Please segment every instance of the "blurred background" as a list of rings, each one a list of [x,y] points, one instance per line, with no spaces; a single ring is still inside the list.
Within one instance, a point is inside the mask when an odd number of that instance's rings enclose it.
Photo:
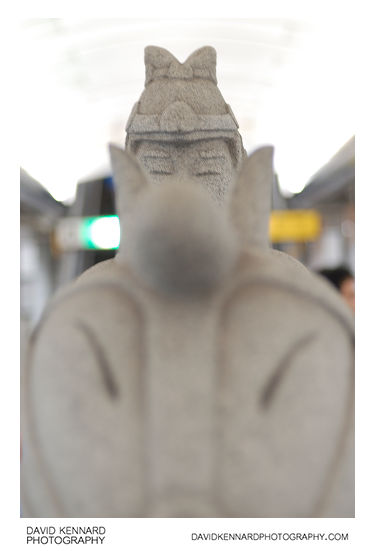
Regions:
[[[273,144],[275,148],[275,171],[270,232],[272,246],[295,257],[314,271],[344,264],[354,275],[354,168],[355,156],[354,133],[354,56],[345,23],[338,21],[333,34],[330,22],[292,19],[205,19],[201,20],[117,19],[24,19],[18,24],[21,43],[23,83],[21,109],[22,133],[19,144],[21,200],[21,335],[26,336],[34,327],[51,295],[93,264],[114,256],[119,242],[119,226],[115,210],[113,185],[108,153],[108,142],[124,146],[126,122],[144,87],[144,46],[155,45],[166,48],[181,62],[200,46],[211,45],[217,50],[217,75],[219,89],[235,114],[247,153],[261,144]]]

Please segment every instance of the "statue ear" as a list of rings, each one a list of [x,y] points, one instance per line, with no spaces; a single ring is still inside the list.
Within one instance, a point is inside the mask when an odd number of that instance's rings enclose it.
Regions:
[[[216,71],[217,57],[216,51],[213,47],[209,46],[203,46],[195,51],[189,56],[185,62],[186,65],[190,65],[194,67],[194,76],[197,78],[201,77],[206,78],[206,71],[208,71],[211,79],[217,85]]]
[[[242,243],[245,247],[250,246],[256,246],[264,248],[269,246],[269,220],[271,209],[272,188],[274,175],[273,166],[273,158],[274,148],[271,146],[264,146],[254,151],[249,157],[245,158],[241,166],[237,180],[233,190],[230,202],[230,213],[233,223],[240,235]]]
[[[144,59],[146,74],[145,86],[154,79],[154,75],[164,69],[162,68],[168,68],[174,62],[179,63],[177,59],[167,50],[161,47],[155,46],[146,46],[144,52]]]
[[[135,156],[127,151],[111,144],[109,149],[113,175],[116,187],[116,193],[118,200],[118,206],[120,211],[120,215],[131,209],[134,201],[139,194],[147,189],[149,185],[145,174]]]

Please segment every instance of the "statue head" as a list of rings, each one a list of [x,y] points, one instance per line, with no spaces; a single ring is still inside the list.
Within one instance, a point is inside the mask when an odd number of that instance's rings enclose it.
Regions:
[[[203,185],[216,201],[223,202],[245,154],[238,128],[238,124],[229,105],[225,101],[217,86],[216,73],[216,50],[206,45],[192,53],[185,62],[181,63],[165,49],[149,45],[145,50],[145,62],[146,72],[145,89],[131,112],[127,125],[126,149],[134,153],[153,181],[162,182],[181,176]]]
[[[273,148],[268,146],[259,148],[243,161],[234,181],[228,200],[221,206],[213,201],[202,186],[198,186],[194,180],[174,177],[173,173],[162,185],[156,185],[132,153],[110,145],[111,162],[116,188],[116,199],[122,234],[127,238],[121,241],[116,260],[129,267],[138,278],[152,288],[163,293],[183,296],[204,295],[214,289],[229,276],[244,250],[268,248],[269,231],[268,222],[273,175]]]

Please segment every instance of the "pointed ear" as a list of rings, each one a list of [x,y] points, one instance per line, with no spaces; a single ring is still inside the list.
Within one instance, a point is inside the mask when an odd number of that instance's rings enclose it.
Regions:
[[[116,186],[116,195],[118,200],[119,214],[122,214],[131,208],[134,201],[141,191],[148,189],[148,182],[145,174],[135,156],[127,151],[123,150],[116,146],[110,144],[109,149],[112,168],[114,179]]]
[[[239,174],[231,196],[230,205],[230,213],[232,220],[240,235],[241,240],[244,246],[257,246],[265,248],[269,246],[269,219],[271,208],[272,189],[274,176],[273,165],[273,158],[274,148],[271,146],[264,146],[254,151],[249,157],[245,158],[241,166]]]

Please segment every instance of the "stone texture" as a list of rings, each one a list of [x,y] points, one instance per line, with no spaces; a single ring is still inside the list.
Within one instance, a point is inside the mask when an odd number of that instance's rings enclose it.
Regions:
[[[166,51],[152,46],[146,49],[146,89],[129,121],[127,151],[110,148],[123,238],[116,258],[92,267],[52,300],[31,342],[23,388],[24,452],[22,468],[23,509],[26,517],[353,517],[354,513],[353,420],[354,394],[353,369],[353,320],[350,311],[328,283],[314,275],[294,259],[268,247],[268,220],[273,176],[271,147],[258,148],[248,159],[242,152],[238,165],[231,155],[232,173],[222,187],[223,162],[214,163],[221,184],[207,185],[208,174],[197,181],[188,169],[190,156],[205,151],[204,162],[210,159],[211,145],[226,150],[227,136],[197,138],[199,127],[181,133],[181,120],[194,114],[201,114],[187,92],[198,83],[216,90],[215,55],[213,48],[201,48],[182,65]],[[139,128],[134,123],[137,114],[151,116],[163,114],[174,101],[183,101],[190,107],[167,111],[171,122],[149,141],[149,119],[142,119],[147,139],[136,144]],[[228,114],[220,99],[203,113],[214,117]],[[143,155],[145,145],[161,152],[176,152],[177,157]],[[153,99],[146,97],[152,85],[158,108],[152,111]],[[160,94],[170,87],[169,104]]]
[[[216,52],[212,47],[206,46],[196,51],[183,63],[178,62],[167,50],[149,45],[145,50],[145,60],[146,74],[145,89],[133,109],[126,126],[127,133],[126,148],[137,155],[142,165],[157,183],[176,177],[188,176],[190,180],[206,186],[214,199],[220,203],[224,201],[235,174],[245,154],[237,122],[230,107],[225,101],[217,86],[216,73]]]

